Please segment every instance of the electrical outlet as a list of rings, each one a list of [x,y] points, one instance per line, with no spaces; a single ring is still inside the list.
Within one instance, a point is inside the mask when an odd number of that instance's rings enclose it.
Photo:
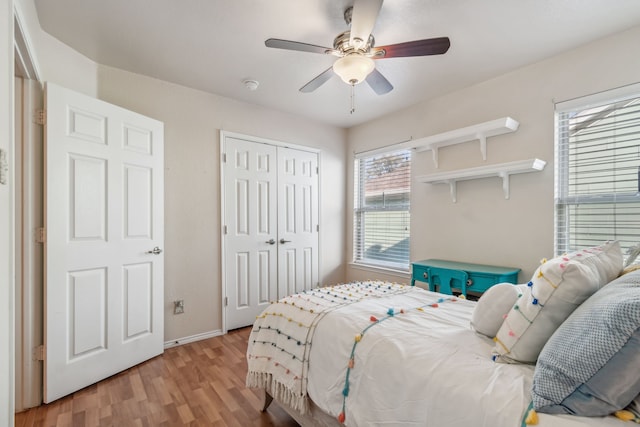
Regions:
[[[174,301],[174,314],[180,314],[184,313],[184,300],[178,300]]]

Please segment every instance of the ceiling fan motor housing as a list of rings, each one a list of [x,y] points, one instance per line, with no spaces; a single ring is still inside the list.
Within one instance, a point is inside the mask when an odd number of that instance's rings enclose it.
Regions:
[[[369,35],[367,42],[359,47],[353,46],[350,43],[350,31],[348,30],[338,35],[334,40],[333,46],[335,50],[340,52],[344,55],[347,55],[351,53],[358,52],[365,55],[369,54],[371,49],[374,45],[375,40],[373,34]]]

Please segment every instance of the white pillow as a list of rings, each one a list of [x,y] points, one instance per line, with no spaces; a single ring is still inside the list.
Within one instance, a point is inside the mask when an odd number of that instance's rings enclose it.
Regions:
[[[471,323],[471,327],[477,332],[491,338],[495,337],[507,314],[513,306],[522,290],[520,287],[510,283],[500,283],[489,288],[478,300],[472,314]]]
[[[537,269],[527,287],[509,312],[494,339],[496,344],[493,350],[494,360],[509,363],[535,363],[542,348],[551,335],[578,306],[599,289],[619,275],[623,266],[623,256],[618,242],[608,242],[603,245],[567,254],[545,262]]]

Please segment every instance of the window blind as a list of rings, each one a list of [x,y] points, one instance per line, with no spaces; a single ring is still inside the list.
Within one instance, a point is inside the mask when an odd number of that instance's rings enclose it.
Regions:
[[[355,161],[354,170],[354,262],[358,263],[405,270],[409,270],[409,240],[410,232],[409,225],[411,166],[411,150],[399,150],[368,156],[358,156]]]
[[[569,109],[558,105],[556,113],[556,187],[555,191],[556,223],[555,238],[556,254],[567,252],[600,244],[607,240],[619,240],[623,249],[636,245],[640,240],[640,91],[629,96],[595,103],[586,100],[582,107],[573,100]]]

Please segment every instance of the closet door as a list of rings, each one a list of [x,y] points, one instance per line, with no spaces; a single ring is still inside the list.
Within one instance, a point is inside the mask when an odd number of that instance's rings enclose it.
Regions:
[[[311,152],[274,145],[239,136],[223,134],[223,225],[224,233],[223,250],[225,311],[225,329],[229,330],[253,324],[256,318],[271,302],[289,294],[318,286],[318,154]]]
[[[225,301],[226,329],[234,329],[252,324],[258,314],[273,300],[277,299],[277,199],[276,190],[277,172],[276,147],[233,137],[225,137],[224,151],[227,156],[223,166],[224,171],[225,241],[224,259],[226,296]]]
[[[304,290],[308,290],[318,285],[318,158],[318,154],[279,146],[278,151],[278,292],[279,298]]]

